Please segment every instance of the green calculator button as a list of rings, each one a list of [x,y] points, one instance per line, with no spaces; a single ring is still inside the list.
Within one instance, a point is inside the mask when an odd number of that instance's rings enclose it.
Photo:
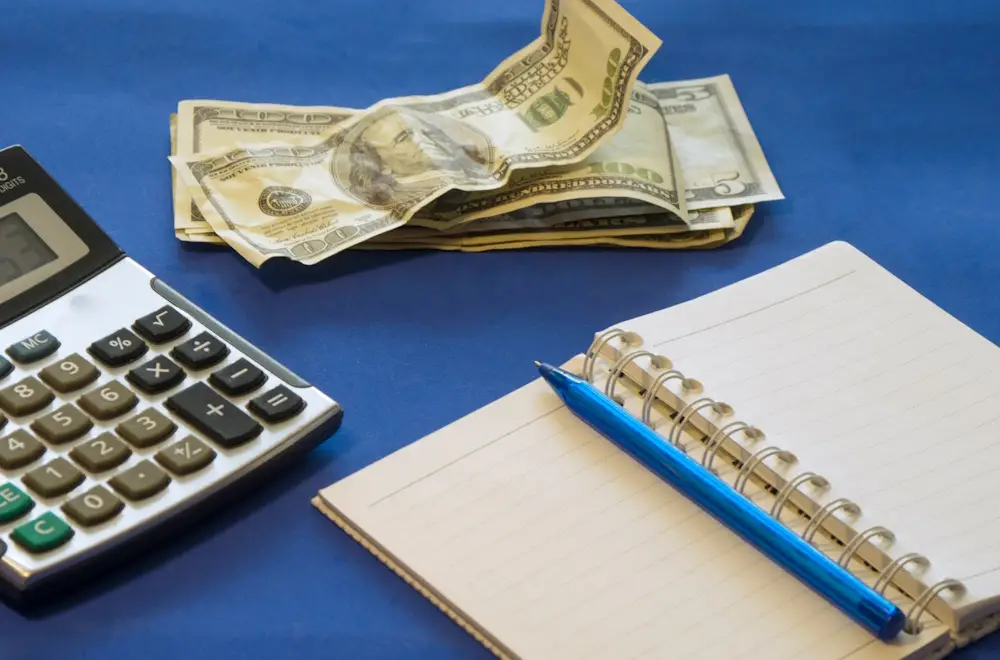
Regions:
[[[53,549],[66,543],[74,534],[73,529],[57,516],[49,512],[37,518],[15,528],[11,535],[12,540],[29,552],[38,553]]]
[[[27,494],[11,483],[7,483],[0,487],[0,523],[5,523],[16,519],[22,516],[34,507],[34,502]]]

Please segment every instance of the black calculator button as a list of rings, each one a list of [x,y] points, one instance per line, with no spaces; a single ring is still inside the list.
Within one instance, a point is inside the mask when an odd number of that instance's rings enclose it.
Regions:
[[[14,367],[12,363],[1,356],[0,357],[0,380],[6,377],[12,372]]]
[[[100,373],[96,367],[78,354],[75,353],[43,369],[39,373],[41,380],[57,392],[64,393],[75,391],[92,383],[99,377]]]
[[[110,480],[109,483],[115,491],[132,501],[139,501],[149,498],[165,489],[169,484],[171,480],[164,470],[148,460],[144,460],[134,466],[124,471]]]
[[[81,484],[84,480],[84,475],[69,462],[65,458],[59,457],[46,464],[32,470],[23,476],[22,482],[31,490],[43,497],[50,498],[66,494]]]
[[[184,335],[191,327],[191,322],[171,306],[166,306],[154,312],[137,320],[133,326],[136,332],[151,343],[158,344],[168,342]]]
[[[69,455],[77,463],[82,466],[90,473],[98,473],[106,471],[118,466],[125,462],[132,453],[126,444],[111,433],[105,432],[95,438],[86,441],[74,447]]]
[[[121,415],[135,407],[138,402],[136,395],[119,382],[113,380],[81,397],[78,402],[81,408],[92,416],[100,420],[108,420]]]
[[[63,512],[76,523],[84,527],[90,527],[106,522],[119,514],[124,509],[124,503],[117,497],[105,488],[99,485],[86,492],[68,501],[62,508]]]
[[[194,370],[204,369],[215,365],[222,361],[229,353],[229,348],[221,341],[207,332],[203,332],[191,339],[177,346],[171,351],[171,355],[184,366]]]
[[[295,416],[305,408],[305,401],[285,386],[279,386],[264,394],[251,400],[248,407],[256,415],[270,423],[275,423],[283,421]]]
[[[132,370],[127,374],[127,380],[144,392],[154,394],[173,388],[185,379],[186,375],[182,368],[168,358],[159,356]]]
[[[60,347],[60,342],[50,333],[44,330],[15,343],[7,348],[7,354],[18,363],[27,364],[35,362],[51,355]]]
[[[107,366],[114,367],[121,366],[133,362],[145,354],[148,350],[148,346],[132,332],[126,329],[121,329],[94,343],[88,349],[90,353]]]
[[[0,439],[0,468],[7,470],[14,470],[25,466],[39,459],[46,451],[45,446],[25,430],[19,429]]]
[[[216,452],[203,442],[190,436],[162,450],[155,455],[155,460],[172,473],[179,476],[187,475],[202,469],[210,464],[216,456]]]
[[[267,380],[267,374],[244,358],[240,359],[212,374],[209,380],[211,384],[227,395],[236,396],[251,392],[262,386]]]
[[[117,426],[117,432],[133,446],[139,448],[147,448],[159,443],[171,436],[177,429],[176,424],[154,408],[150,408],[125,421]]]
[[[225,447],[235,447],[256,438],[263,430],[260,424],[204,383],[197,383],[166,400],[166,407],[204,434],[210,439]]]
[[[44,408],[55,399],[53,393],[34,377],[28,377],[19,382],[0,391],[0,407],[9,414],[16,416],[30,415]]]
[[[54,444],[63,444],[77,439],[89,431],[93,426],[92,420],[72,404],[66,404],[53,412],[36,419],[31,425],[32,430],[44,439]]]

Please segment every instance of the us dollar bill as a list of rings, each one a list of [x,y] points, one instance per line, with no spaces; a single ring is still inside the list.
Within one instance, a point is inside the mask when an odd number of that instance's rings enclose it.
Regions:
[[[275,143],[186,157],[173,155],[171,162],[216,234],[258,267],[275,256],[312,264],[405,223],[422,207],[451,189],[480,190],[500,188],[517,169],[573,164],[585,158],[624,125],[635,80],[661,42],[613,0],[547,0],[540,37],[503,63],[481,83],[441,95],[384,100],[321,134],[318,142],[303,146]]]
[[[622,129],[577,165],[516,171],[502,189],[476,192],[450,191],[434,202],[413,220],[414,224],[445,231],[478,219],[511,213],[524,208],[568,199],[601,198],[627,199],[655,209],[686,217],[682,172],[657,100],[638,82],[632,91],[627,118]]]
[[[648,84],[645,88],[656,97],[669,128],[673,145],[683,169],[687,209],[699,209],[784,199],[729,76],[721,75],[712,78]]]

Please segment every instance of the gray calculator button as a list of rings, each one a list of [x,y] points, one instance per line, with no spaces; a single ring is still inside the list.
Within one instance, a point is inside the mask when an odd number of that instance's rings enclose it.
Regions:
[[[22,482],[30,489],[43,497],[50,498],[66,494],[81,484],[84,480],[84,475],[69,462],[65,458],[59,457],[46,464],[32,470],[23,477]]]
[[[109,483],[115,491],[132,501],[138,501],[146,499],[165,489],[171,481],[170,477],[159,467],[148,460],[144,460],[111,479]]]
[[[25,466],[39,459],[46,451],[45,446],[25,430],[19,429],[0,439],[0,468],[7,470],[14,470]]]
[[[157,461],[175,475],[181,476],[193,473],[209,465],[215,458],[216,452],[204,443],[192,436],[188,437],[162,450],[155,455]]]
[[[9,414],[16,416],[30,415],[46,407],[54,398],[53,393],[34,377],[28,377],[16,384],[0,390],[0,407]]]
[[[89,431],[93,426],[92,420],[72,404],[66,404],[53,412],[36,419],[31,425],[32,430],[44,439],[54,444],[61,444],[75,440]]]
[[[123,510],[124,504],[119,498],[102,486],[97,486],[86,492],[68,501],[62,508],[63,512],[75,522],[84,527],[88,527],[100,524],[113,518]]]
[[[138,402],[136,395],[119,382],[113,380],[81,397],[78,402],[87,413],[100,420],[108,420],[121,415],[135,407]]]
[[[137,448],[147,448],[159,443],[171,436],[176,430],[176,424],[154,408],[150,408],[118,425],[116,429],[119,434],[132,445]]]
[[[14,344],[7,348],[8,355],[18,363],[27,364],[35,362],[49,356],[60,347],[60,341],[48,332],[43,330]]]
[[[57,392],[64,393],[75,391],[92,383],[99,377],[100,373],[96,367],[78,354],[73,354],[60,360],[41,370],[39,374],[41,380]]]
[[[105,432],[95,438],[86,441],[75,446],[69,455],[74,461],[82,466],[90,473],[100,473],[121,465],[131,455],[131,451],[125,443],[110,432]]]

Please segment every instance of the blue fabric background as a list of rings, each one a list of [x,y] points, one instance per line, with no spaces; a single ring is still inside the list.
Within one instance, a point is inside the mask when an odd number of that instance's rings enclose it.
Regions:
[[[207,98],[363,107],[384,97],[439,92],[480,80],[496,63],[537,36],[543,1],[463,2],[446,0],[363,2],[144,0],[38,0],[0,5],[0,144],[23,143],[132,256],[345,405],[343,430],[299,466],[213,519],[138,561],[67,606],[32,620],[0,608],[0,659],[79,658],[478,658],[486,651],[309,506],[315,491],[532,379],[532,359],[560,361],[584,349],[594,329],[714,290],[837,238],[850,241],[977,331],[1000,342],[997,194],[1000,99],[1000,5],[993,0],[811,3],[726,0],[625,0],[624,5],[666,42],[641,77],[650,82],[730,73],[788,201],[760,206],[742,240],[716,251],[676,253],[604,249],[532,251],[469,255],[442,253],[349,253],[310,269],[280,263],[258,272],[227,249],[192,249],[172,237],[167,116],[182,98]],[[999,635],[954,655],[963,660],[1000,655]]]

